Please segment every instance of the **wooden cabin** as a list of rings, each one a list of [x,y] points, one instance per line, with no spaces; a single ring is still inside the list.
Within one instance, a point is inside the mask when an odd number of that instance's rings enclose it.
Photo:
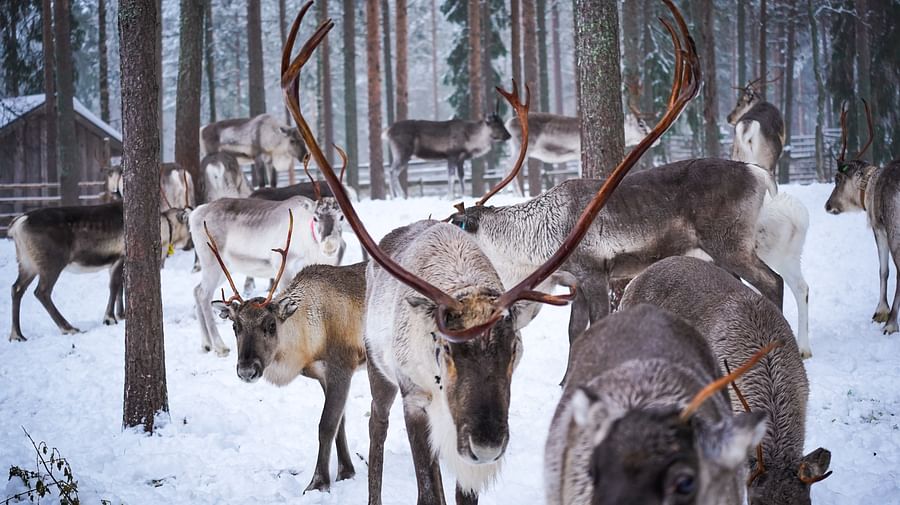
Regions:
[[[0,237],[5,236],[7,227],[12,218],[26,211],[41,207],[60,205],[57,166],[48,166],[46,154],[46,124],[47,118],[44,94],[0,99]],[[98,203],[104,187],[104,177],[101,173],[103,168],[109,166],[109,157],[122,156],[122,135],[75,99],[74,104],[77,151],[82,172],[80,176],[81,203]]]

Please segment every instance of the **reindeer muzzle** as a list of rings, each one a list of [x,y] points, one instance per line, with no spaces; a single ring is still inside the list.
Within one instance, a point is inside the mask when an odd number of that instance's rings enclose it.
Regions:
[[[244,382],[251,383],[258,381],[262,374],[262,363],[258,360],[254,360],[249,363],[243,363],[239,362],[236,368],[238,377]]]

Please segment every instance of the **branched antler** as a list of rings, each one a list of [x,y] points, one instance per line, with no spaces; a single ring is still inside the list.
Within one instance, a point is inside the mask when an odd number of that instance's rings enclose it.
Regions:
[[[215,240],[209,232],[206,221],[203,222],[204,230],[207,236],[208,240],[207,244],[214,254],[234,294],[229,299],[225,300],[224,289],[222,291],[222,301],[227,305],[233,301],[244,302],[237,289],[230,273],[224,263]]]
[[[525,159],[528,145],[528,114],[530,106],[531,95],[529,86],[525,84],[525,99],[524,103],[521,101],[516,80],[513,79],[512,92],[508,92],[499,86],[495,88],[509,103],[517,114],[521,129],[521,140],[519,148],[519,154],[516,162],[506,177],[502,180],[476,203],[476,206],[484,205],[490,198],[508,185],[518,174],[521,170]]]

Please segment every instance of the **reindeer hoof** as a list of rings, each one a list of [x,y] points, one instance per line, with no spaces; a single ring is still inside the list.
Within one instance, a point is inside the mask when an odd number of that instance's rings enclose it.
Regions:
[[[309,491],[317,491],[321,492],[326,493],[330,492],[330,483],[328,480],[317,475],[314,475],[312,480],[303,492],[304,494]]]
[[[895,322],[886,325],[883,330],[883,335],[887,335],[899,332],[898,331],[898,324]]]
[[[808,359],[812,357],[812,354],[811,350],[807,349],[801,349],[800,354],[802,359]]]
[[[103,321],[103,324],[108,326],[115,325],[118,323],[118,322],[115,317],[111,316],[106,316]]]
[[[204,353],[208,353],[211,351],[211,347],[208,345],[205,345],[201,346],[201,352]]]
[[[889,311],[876,311],[872,318],[873,322],[880,323],[887,323],[889,316]]]
[[[74,327],[68,327],[70,328],[65,328],[61,329],[62,334],[66,335],[73,334],[81,333],[81,330],[78,329]]]
[[[336,480],[340,481],[348,479],[351,479],[355,477],[355,470],[352,466],[348,468],[339,468],[338,474]]]
[[[217,356],[220,357],[226,357],[230,354],[230,349],[227,347],[222,347],[224,348],[216,349],[216,352],[215,350]]]
[[[16,341],[23,342],[28,340],[23,335],[15,333],[11,333],[9,337],[9,342]]]

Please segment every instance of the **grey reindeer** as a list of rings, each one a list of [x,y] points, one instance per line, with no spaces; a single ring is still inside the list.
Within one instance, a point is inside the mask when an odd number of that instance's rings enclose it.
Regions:
[[[861,159],[874,139],[871,115],[866,102],[869,130],[869,140],[852,160],[846,160],[846,109],[841,112],[841,123],[843,131],[843,144],[840,156],[837,161],[838,168],[835,177],[835,186],[825,205],[825,211],[834,215],[851,211],[862,211],[866,213],[868,225],[873,231],[878,252],[880,287],[879,301],[871,320],[884,324],[883,333],[890,334],[898,332],[898,311],[900,307],[900,279],[897,283],[892,303],[888,305],[887,290],[889,271],[889,256],[893,261],[896,269],[900,271],[900,202],[900,158],[883,167],[874,166]]]
[[[447,160],[448,168],[448,197],[453,198],[455,194],[454,184],[458,181],[461,195],[465,195],[464,174],[464,164],[466,160],[482,156],[489,152],[493,143],[505,141],[511,137],[496,109],[482,120],[469,121],[460,119],[453,119],[445,121],[403,120],[395,122],[383,132],[382,138],[388,142],[393,158],[390,173],[390,187],[393,198],[406,197],[400,184],[400,174],[407,170],[409,160],[414,156],[427,160]]]
[[[805,369],[790,327],[778,308],[722,269],[696,258],[670,257],[655,263],[634,279],[626,289],[620,307],[624,309],[642,304],[652,304],[679,317],[698,330],[710,345],[719,364],[743,362],[759,349],[773,343],[780,343],[779,347],[763,358],[759,366],[752,369],[734,382],[745,400],[733,395],[731,399],[733,412],[741,412],[747,409],[766,413],[769,419],[768,428],[755,454],[746,463],[753,470],[748,480],[749,505],[810,505],[810,485],[829,476],[827,470],[831,456],[828,450],[819,448],[804,456],[805,428],[809,387]]]
[[[383,446],[387,430],[389,409],[398,391],[402,394],[405,418],[416,472],[419,505],[445,503],[439,461],[452,465],[457,476],[456,503],[477,504],[479,492],[496,477],[510,436],[508,422],[510,381],[522,346],[518,331],[533,314],[525,307],[531,302],[565,304],[572,296],[555,296],[534,290],[562,264],[588,232],[588,227],[617,185],[650,145],[669,127],[700,88],[695,51],[684,63],[682,51],[676,51],[680,75],[676,76],[669,110],[654,130],[615,170],[608,182],[587,205],[579,222],[550,258],[524,281],[506,292],[493,265],[468,234],[451,225],[427,220],[394,230],[378,246],[365,229],[301,113],[299,103],[299,72],[334,24],[331,19],[320,25],[292,62],[290,56],[300,22],[312,2],[303,7],[294,22],[282,57],[282,82],[285,99],[301,133],[353,229],[374,260],[367,273],[367,308],[365,336],[373,401],[370,421],[369,504],[381,504]],[[524,109],[516,93],[503,93],[517,110]],[[680,17],[673,4],[667,4]]]
[[[274,296],[290,247],[290,233],[282,251],[283,264],[267,296],[244,300],[237,291],[228,299],[212,301],[212,305],[222,318],[231,320],[237,342],[237,376],[247,383],[257,382],[261,377],[278,386],[285,386],[301,375],[317,380],[323,389],[325,399],[318,428],[318,449],[316,465],[311,481],[304,492],[312,490],[328,492],[331,482],[329,466],[333,444],[337,446],[337,481],[352,478],[355,473],[346,438],[344,413],[353,373],[365,364],[366,358],[362,335],[365,310],[365,263],[339,267],[327,265],[309,265],[299,272],[285,289]],[[208,234],[209,246],[233,289],[234,284],[212,236]]]
[[[774,105],[764,100],[760,91],[761,86],[779,79],[778,78],[768,81],[759,78],[749,82],[742,88],[735,107],[727,117],[727,122],[735,127],[732,155],[732,159],[756,163],[774,172],[774,167],[782,152],[785,139],[785,129],[781,113]]]
[[[695,329],[682,320],[652,305],[637,305],[611,315],[585,332],[572,346],[570,374],[552,420],[546,444],[544,474],[547,505],[685,504],[706,505],[743,505],[747,454],[765,434],[765,413],[732,413],[726,388],[729,378],[717,379],[721,371],[708,344]]]
[[[110,272],[109,295],[103,323],[110,326],[125,317],[123,294],[123,274],[125,249],[123,203],[119,201],[100,205],[47,208],[30,211],[14,219],[7,234],[15,242],[18,276],[12,287],[12,325],[9,341],[25,341],[20,324],[21,298],[36,276],[39,282],[34,293],[63,334],[69,334],[81,331],[68,322],[52,301],[52,291],[62,272],[86,273],[108,268]],[[190,237],[188,228],[189,210],[173,208],[160,213],[160,256],[163,261],[170,250],[187,248]]]

